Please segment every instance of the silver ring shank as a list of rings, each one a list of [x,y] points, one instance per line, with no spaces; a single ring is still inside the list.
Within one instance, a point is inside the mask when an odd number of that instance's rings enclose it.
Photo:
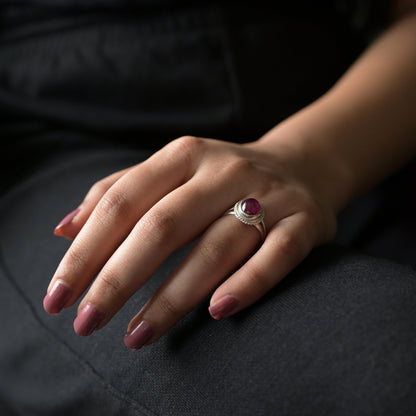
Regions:
[[[252,225],[253,226],[259,231],[261,238],[262,241],[264,241],[266,234],[266,228],[263,220],[264,216],[264,214],[263,209],[261,215],[253,222],[246,221],[240,218],[240,217],[237,213],[236,215],[235,207],[235,205],[233,208],[229,209],[226,213],[226,214],[231,215],[233,215],[242,222],[248,225]]]

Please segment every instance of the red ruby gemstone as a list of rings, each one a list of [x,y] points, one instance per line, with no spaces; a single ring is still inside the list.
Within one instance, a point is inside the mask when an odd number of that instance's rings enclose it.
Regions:
[[[241,206],[241,207],[243,211],[246,215],[255,215],[259,214],[261,210],[261,206],[259,202],[255,199],[253,198],[249,198],[245,200],[244,200]]]

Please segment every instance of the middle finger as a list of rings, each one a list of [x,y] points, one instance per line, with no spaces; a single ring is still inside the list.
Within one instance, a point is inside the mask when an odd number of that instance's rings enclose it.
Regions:
[[[169,255],[176,249],[197,237],[210,224],[223,213],[223,206],[230,206],[230,201],[235,201],[239,192],[237,185],[232,192],[228,190],[221,190],[216,186],[205,188],[201,186],[198,180],[190,181],[173,191],[162,199],[140,219],[131,232],[110,258],[98,275],[78,309],[80,316],[75,325],[76,331],[81,335],[88,335],[92,329],[91,319],[101,322],[94,322],[94,327],[99,328],[105,325],[124,304],[151,276]],[[217,203],[207,210],[207,201],[213,201]]]

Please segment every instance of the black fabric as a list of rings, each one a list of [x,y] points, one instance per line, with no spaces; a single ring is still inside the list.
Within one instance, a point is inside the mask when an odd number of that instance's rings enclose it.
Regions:
[[[46,18],[36,12],[24,17],[19,14],[6,25],[2,34],[0,55],[1,75],[0,106],[2,117],[7,117],[1,128],[5,133],[30,126],[33,120],[94,133],[119,140],[133,140],[136,145],[156,148],[175,136],[191,131],[199,135],[214,135],[235,140],[253,139],[327,90],[345,69],[359,45],[349,43],[347,28],[335,16],[331,19],[317,13],[314,21],[307,15],[300,15],[267,7],[253,10],[249,7],[234,8],[207,6],[156,11],[108,11],[62,13],[49,11]],[[295,86],[288,82],[288,75],[297,79]]]
[[[67,141],[52,142],[49,138],[49,131],[60,130],[70,141],[70,132],[75,131],[94,141],[123,143],[134,147],[156,149],[176,137],[187,134],[239,141],[255,140],[268,129],[327,90],[345,69],[357,51],[358,45],[348,41],[346,27],[321,15],[315,22],[305,17],[277,12],[272,8],[254,10],[242,7],[236,10],[213,6],[154,12],[150,11],[122,12],[95,11],[90,13],[24,12],[10,15],[6,13],[0,40],[0,135],[8,140],[8,154],[3,153],[3,188],[9,187],[49,154],[44,149],[67,146]],[[297,83],[287,82],[293,76]]]
[[[137,352],[129,351],[122,342],[127,323],[187,253],[188,247],[174,254],[106,327],[87,338],[79,338],[71,329],[76,307],[64,311],[57,317],[44,313],[41,302],[54,269],[70,243],[51,235],[54,227],[62,217],[77,206],[92,183],[108,174],[143,160],[162,144],[184,133],[244,141],[253,139],[327,89],[352,60],[362,44],[348,38],[347,26],[323,16],[314,21],[285,12],[241,10],[233,15],[228,8],[208,7],[133,14],[100,11],[57,13],[53,11],[8,14],[0,36],[0,130],[3,146],[0,156],[2,171],[0,206],[0,415],[260,415],[398,415],[416,414],[415,299],[416,290],[414,209],[408,195],[416,176],[412,165],[343,212],[338,240],[343,246],[328,246],[318,249],[265,298],[237,316],[217,322],[207,312],[208,298],[158,342]],[[362,255],[354,247],[372,255]]]
[[[254,6],[252,2],[241,0],[228,0],[223,2],[215,2],[223,7],[231,7],[234,12],[241,8],[248,7],[252,10],[266,7],[271,8],[279,13],[288,12],[298,15],[305,15],[312,19],[318,16],[329,16],[336,14],[347,22],[352,32],[359,36],[364,37],[367,41],[377,35],[387,23],[392,9],[392,0],[321,0],[312,2],[308,0],[277,0],[273,1],[267,0],[258,0]],[[200,7],[215,4],[212,0],[90,0],[0,0],[0,6],[8,6],[12,9],[12,15],[17,9],[43,7],[67,12],[73,10],[86,10],[109,9],[115,10],[138,9],[142,12],[146,9],[156,9],[167,8],[171,9],[181,7],[196,6]]]

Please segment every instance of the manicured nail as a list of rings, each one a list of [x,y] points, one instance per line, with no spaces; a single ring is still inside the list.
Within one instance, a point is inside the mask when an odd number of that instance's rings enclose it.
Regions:
[[[70,288],[61,280],[57,280],[50,291],[45,297],[43,301],[43,304],[45,311],[51,314],[58,314],[62,309],[65,305],[69,298],[70,298],[71,292]]]
[[[103,318],[104,314],[97,310],[97,308],[92,304],[88,302],[84,308],[80,312],[74,321],[74,329],[77,334],[81,336],[88,336],[92,334]]]
[[[234,311],[238,304],[237,298],[231,295],[226,295],[218,301],[213,305],[209,307],[209,312],[214,319],[221,319],[226,317],[230,315]]]
[[[124,338],[124,342],[127,347],[131,349],[138,350],[153,336],[154,332],[151,326],[146,321],[142,321],[126,334]]]
[[[76,216],[80,211],[80,208],[77,208],[66,216],[65,217],[56,227],[54,231],[54,234],[59,236],[63,236],[64,235],[63,230],[63,228],[72,222]]]

